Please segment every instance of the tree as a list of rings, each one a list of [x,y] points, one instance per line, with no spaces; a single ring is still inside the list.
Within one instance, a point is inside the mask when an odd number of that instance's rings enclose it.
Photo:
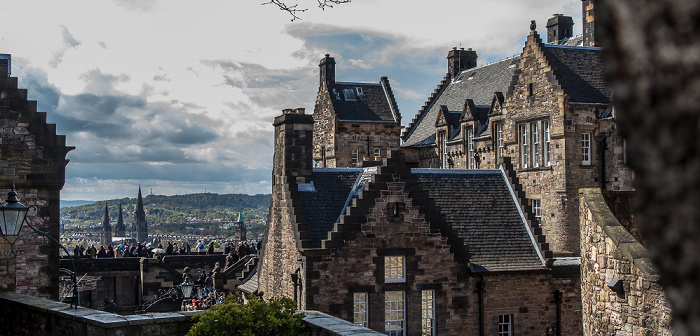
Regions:
[[[262,4],[265,5],[276,5],[281,10],[289,12],[292,17],[291,21],[294,21],[298,19],[301,20],[301,18],[296,14],[306,12],[309,8],[299,8],[298,3],[293,5],[287,5],[286,1],[280,0],[271,0]],[[342,4],[351,2],[351,0],[318,0],[318,7],[324,10],[327,8],[333,8],[333,4]]]
[[[188,336],[246,336],[309,335],[309,331],[302,320],[305,314],[295,311],[296,302],[288,298],[272,299],[267,303],[252,295],[246,304],[238,302],[233,295],[229,295],[224,303],[214,306],[208,310],[194,317],[196,322],[188,332]]]

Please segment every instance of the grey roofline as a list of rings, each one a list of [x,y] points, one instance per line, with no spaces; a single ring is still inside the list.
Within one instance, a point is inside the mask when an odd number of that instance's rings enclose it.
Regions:
[[[339,121],[350,122],[356,122],[375,123],[397,123],[397,121],[396,120],[392,121],[378,120],[351,120],[339,119]]]
[[[418,125],[422,122],[423,118],[427,115],[430,110],[439,99],[442,94],[449,85],[448,83],[436,96],[433,100],[431,104],[424,109],[424,113],[420,117],[420,119],[416,121],[413,126],[414,126],[407,135],[400,137],[402,138],[409,139],[412,134],[415,130]],[[508,60],[512,60],[512,59],[520,56],[520,54],[516,54],[511,56],[484,64],[477,67],[466,69],[460,72],[450,80],[450,84],[454,82],[454,79],[458,77],[463,73],[469,71],[476,71],[484,67],[500,62]]]
[[[381,84],[380,83],[368,82],[337,82],[336,80],[335,84],[350,85],[374,86],[381,86]]]
[[[542,264],[542,266],[546,267],[546,263],[532,233],[531,229],[528,224],[523,212],[520,204],[517,199],[503,167],[504,166],[500,166],[499,170],[509,191],[513,201],[518,209],[518,212],[521,218],[522,223],[526,229],[532,244]]]

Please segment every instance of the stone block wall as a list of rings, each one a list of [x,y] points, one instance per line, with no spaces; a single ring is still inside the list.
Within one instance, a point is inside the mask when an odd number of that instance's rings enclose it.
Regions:
[[[59,239],[60,192],[65,182],[66,153],[74,148],[65,146],[65,136],[57,135],[55,125],[46,123],[46,113],[37,111],[37,102],[27,100],[27,89],[18,89],[18,78],[8,77],[5,66],[0,68],[0,173],[0,197],[4,200],[14,181],[19,201],[30,208],[19,239],[10,238],[15,244],[15,255],[11,255],[10,244],[0,240],[0,290],[8,290],[30,295],[58,299],[58,243],[37,234],[27,234],[33,231],[27,223],[56,240]]]
[[[618,221],[607,205],[599,189],[581,189],[580,205],[581,231],[581,285],[583,316],[583,335],[675,335],[670,325],[671,309],[663,289],[659,282],[659,276],[651,260],[648,252]],[[619,289],[615,291],[607,287],[614,278],[622,281]]]
[[[339,121],[337,131],[333,140],[333,147],[334,158],[331,162],[327,162],[327,167],[361,167],[363,161],[380,161],[386,157],[389,150],[394,150],[399,149],[399,142],[400,124],[393,122],[361,122]],[[352,163],[352,153],[353,149],[358,149],[359,154],[357,166]],[[380,150],[380,156],[374,156],[375,147]],[[367,151],[369,139],[369,152]]]

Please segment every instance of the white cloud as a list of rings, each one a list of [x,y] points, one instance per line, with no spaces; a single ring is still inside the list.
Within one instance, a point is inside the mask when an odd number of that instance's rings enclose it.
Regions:
[[[536,19],[541,32],[552,13],[563,13],[575,17],[575,30],[580,32],[581,1],[534,0],[529,2],[502,0],[483,2],[406,0],[356,1],[323,11],[314,8],[315,0],[302,0],[309,8],[300,21],[290,23],[288,14],[254,1],[215,0],[195,3],[182,0],[113,0],[109,2],[82,0],[67,2],[44,0],[36,1],[9,1],[0,8],[3,52],[13,54],[13,72],[49,119],[76,149],[70,153],[63,199],[100,199],[133,196],[139,182],[161,194],[209,191],[259,193],[268,192],[272,157],[272,120],[285,108],[303,107],[312,113],[318,87],[318,61],[328,52],[336,58],[338,81],[378,82],[380,77],[388,75],[405,122],[409,121],[446,73],[446,52],[454,46],[472,47],[478,52],[480,64],[520,52],[531,20]]]

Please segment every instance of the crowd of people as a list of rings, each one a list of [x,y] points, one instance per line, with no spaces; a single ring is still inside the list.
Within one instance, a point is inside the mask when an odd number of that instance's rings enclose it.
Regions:
[[[124,243],[116,245],[108,244],[107,247],[100,245],[97,249],[94,244],[86,248],[81,244],[76,245],[73,250],[74,258],[78,259],[87,258],[93,259],[98,258],[146,257],[150,257],[161,258],[167,255],[187,255],[192,254],[192,247],[187,241],[179,243],[168,241],[164,247],[163,243],[159,243],[154,248],[153,244],[132,243],[130,244]],[[262,243],[260,239],[256,241],[229,242],[224,245],[223,254],[226,255],[226,267],[229,267],[246,255],[257,253]],[[214,242],[210,242],[207,248],[201,239],[196,244],[196,254],[216,254]]]
[[[225,299],[225,295],[223,292],[219,293],[212,292],[200,298],[196,298],[188,299],[183,300],[181,306],[181,311],[186,311],[205,310],[210,308],[213,306],[223,303]]]

